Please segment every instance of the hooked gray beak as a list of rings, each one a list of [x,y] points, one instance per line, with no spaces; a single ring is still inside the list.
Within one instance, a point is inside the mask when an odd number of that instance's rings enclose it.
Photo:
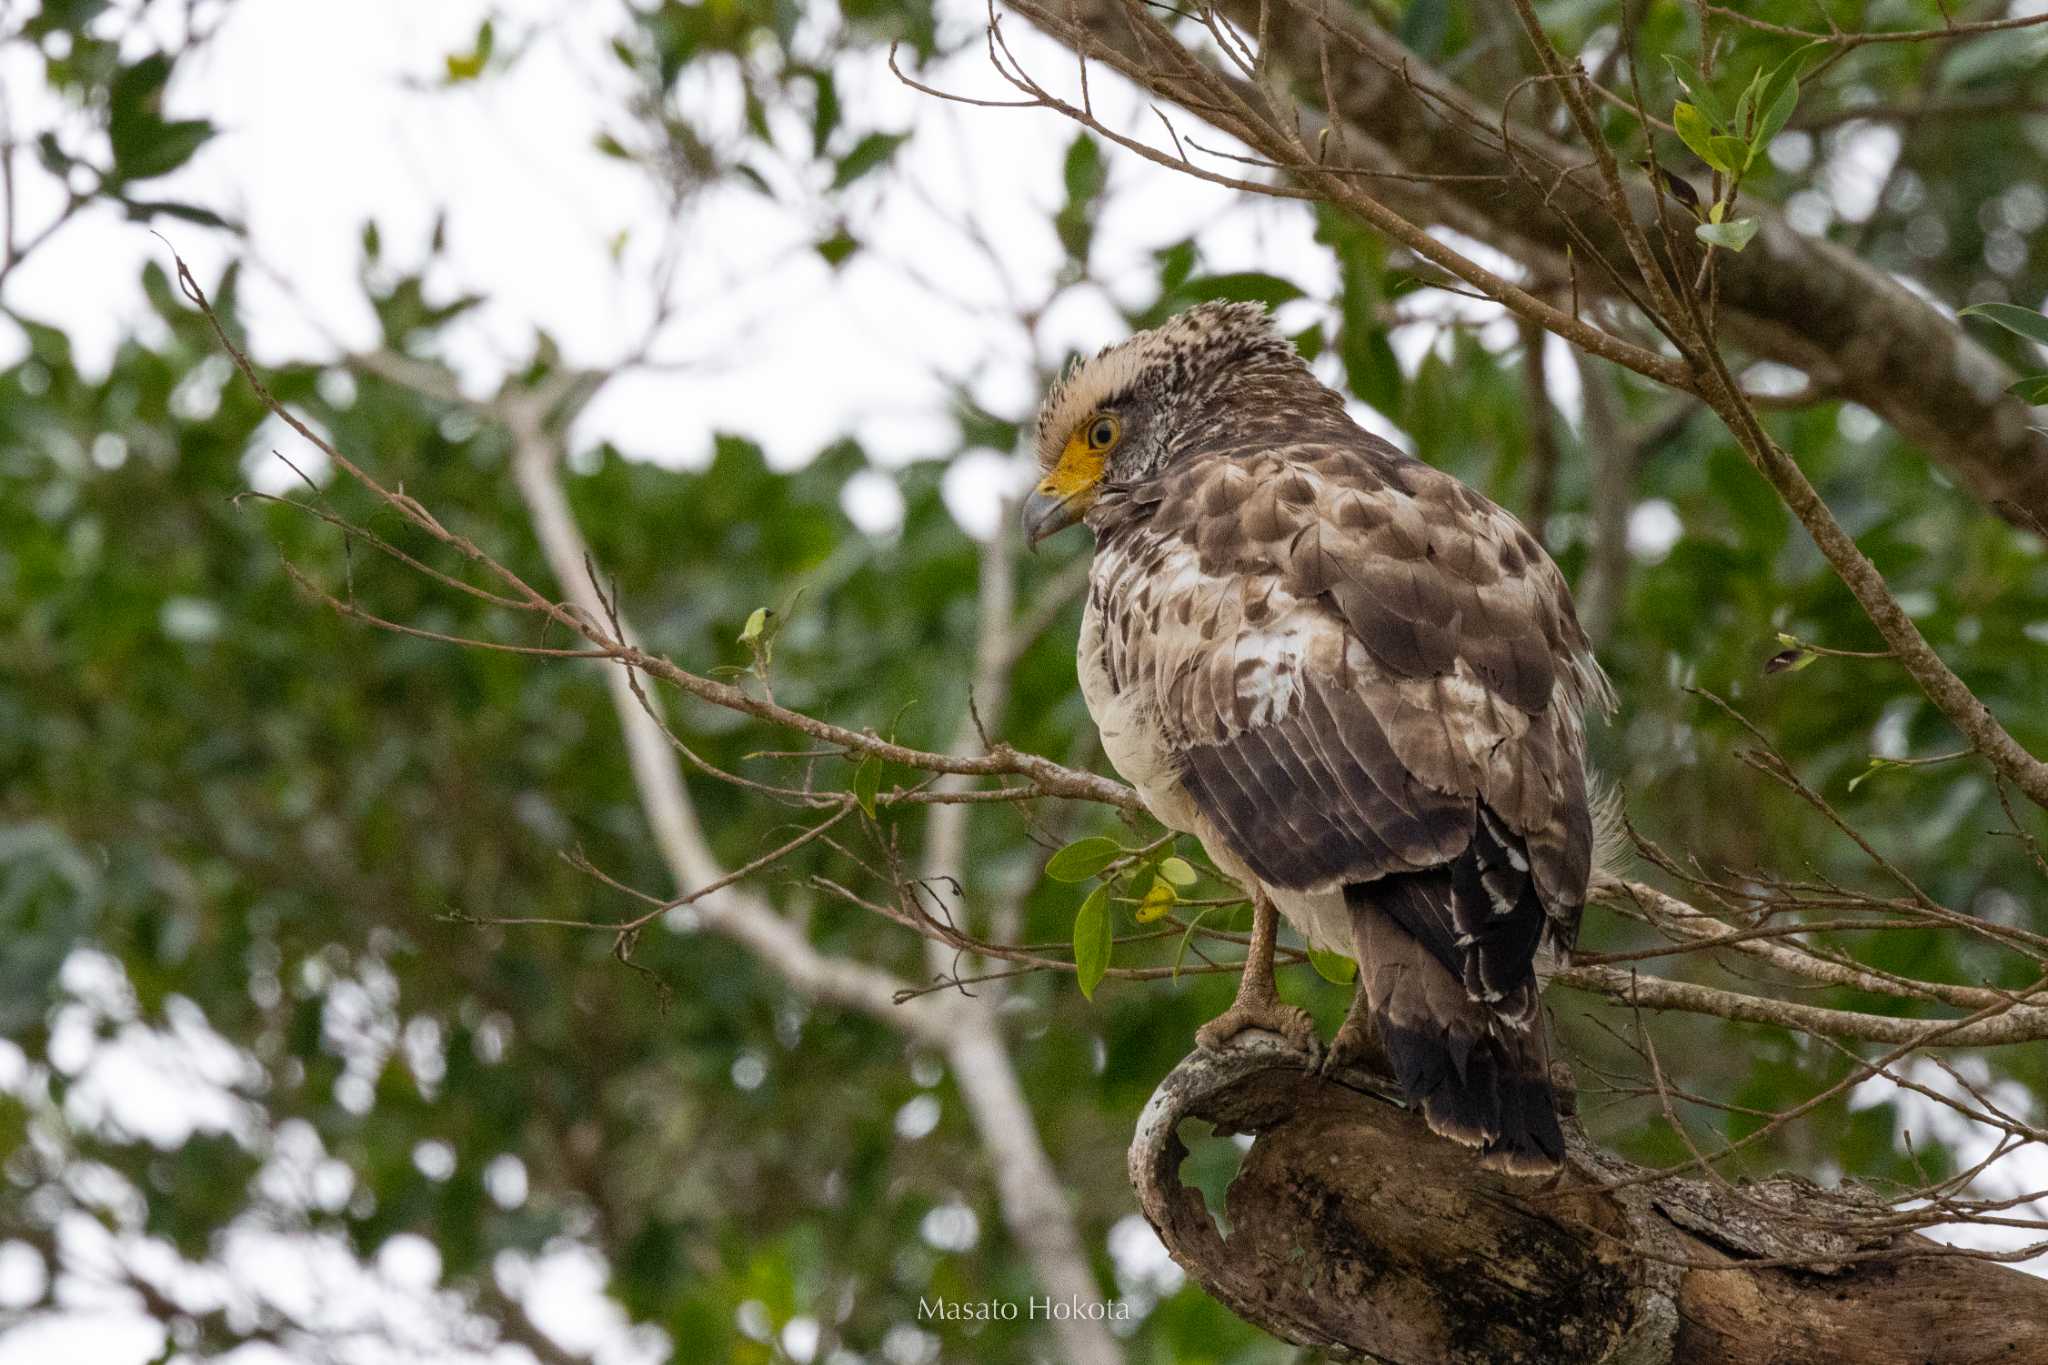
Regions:
[[[1041,540],[1077,522],[1084,508],[1083,499],[1063,498],[1039,488],[1031,493],[1021,508],[1020,519],[1027,546],[1033,549]]]

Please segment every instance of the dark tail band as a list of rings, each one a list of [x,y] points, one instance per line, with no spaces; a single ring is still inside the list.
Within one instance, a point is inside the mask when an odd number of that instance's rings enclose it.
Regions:
[[[1453,970],[1443,959],[1458,961],[1454,910],[1471,913],[1449,868],[1347,886],[1346,893],[1361,965],[1360,984],[1398,1084],[1435,1133],[1481,1150],[1483,1166],[1517,1174],[1547,1174],[1560,1168],[1566,1147],[1558,1118],[1536,980],[1529,966],[1535,944],[1511,966],[1519,969],[1476,980]]]
[[[1556,1112],[1556,1098],[1542,1053],[1540,1028],[1479,1036],[1397,1025],[1385,1010],[1374,1008],[1381,1039],[1405,1096],[1420,1108],[1432,1132],[1481,1150],[1481,1166],[1518,1175],[1542,1175],[1557,1171],[1564,1157],[1564,1139]]]

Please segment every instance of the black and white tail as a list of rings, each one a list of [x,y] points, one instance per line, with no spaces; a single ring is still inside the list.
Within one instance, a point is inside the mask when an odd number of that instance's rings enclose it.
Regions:
[[[1436,1133],[1481,1150],[1483,1166],[1518,1174],[1547,1174],[1559,1168],[1564,1154],[1534,964],[1548,924],[1521,841],[1482,804],[1473,839],[1459,859],[1427,871],[1389,876],[1345,888],[1366,998],[1398,1083]]]

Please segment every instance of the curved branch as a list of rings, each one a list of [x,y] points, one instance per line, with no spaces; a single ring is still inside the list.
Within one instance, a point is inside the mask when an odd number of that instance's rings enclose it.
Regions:
[[[1153,1093],[1127,1155],[1141,1206],[1176,1261],[1231,1310],[1291,1342],[1380,1361],[1486,1365],[1568,1361],[1668,1365],[1757,1365],[1776,1360],[1853,1360],[1865,1365],[1973,1365],[2048,1357],[2048,1282],[1890,1228],[1890,1212],[1878,1201],[1784,1177],[1751,1185],[1661,1178],[1600,1153],[1571,1124],[1569,1168],[1555,1185],[1476,1171],[1466,1151],[1435,1136],[1364,1077],[1326,1083],[1305,1072],[1300,1055],[1271,1035],[1254,1034],[1224,1053],[1199,1052],[1182,1062]],[[1257,1135],[1227,1195],[1228,1236],[1216,1228],[1201,1195],[1180,1183],[1184,1119],[1206,1120],[1222,1131]]]

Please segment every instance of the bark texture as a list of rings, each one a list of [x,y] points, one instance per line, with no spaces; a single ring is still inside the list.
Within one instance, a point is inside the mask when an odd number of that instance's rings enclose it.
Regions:
[[[1231,1311],[1289,1341],[1346,1358],[1414,1365],[1850,1365],[1985,1365],[2048,1361],[2048,1282],[1993,1263],[1952,1255],[1851,1259],[1933,1247],[1918,1237],[1857,1238],[1830,1229],[1831,1213],[1868,1206],[1853,1192],[1831,1192],[1792,1177],[1731,1188],[1701,1179],[1605,1188],[1643,1172],[1589,1146],[1573,1124],[1568,1169],[1559,1181],[1518,1179],[1480,1171],[1469,1152],[1434,1136],[1368,1076],[1326,1082],[1305,1072],[1302,1056],[1269,1034],[1249,1033],[1226,1053],[1194,1053],[1161,1083],[1140,1121],[1128,1158],[1141,1205],[1176,1260]],[[1180,1184],[1182,1120],[1206,1120],[1223,1133],[1256,1134],[1226,1198],[1227,1235],[1218,1229],[1200,1192]],[[1819,1259],[1797,1267],[1764,1263],[1791,1258]]]
[[[1262,22],[1262,0],[1221,0],[1216,7],[1247,33],[1261,35],[1275,86],[1334,124],[1326,146],[1330,164],[1453,178],[1421,182],[1376,178],[1361,182],[1365,190],[1419,225],[1443,224],[1486,240],[1551,281],[1573,276],[1585,292],[1614,292],[1613,282],[1589,257],[1589,247],[1626,281],[1639,280],[1585,154],[1502,114],[1435,72],[1392,37],[1349,9],[1283,7]],[[1812,373],[1820,390],[1853,399],[1878,413],[1999,515],[2027,529],[2048,528],[2048,438],[2031,428],[2028,405],[2002,391],[2018,376],[1940,309],[1841,248],[1794,231],[1773,207],[1745,197],[1743,211],[1763,220],[1747,251],[1719,255],[1719,322],[1725,333],[1758,355]],[[1124,15],[1126,0],[1022,0],[1013,7],[1069,46],[1086,46],[1168,100],[1176,94],[1170,70]],[[1638,221],[1656,224],[1658,207],[1647,177],[1637,177],[1630,200]],[[1690,223],[1675,206],[1682,252],[1691,253]],[[1575,272],[1565,262],[1574,224],[1579,234]],[[1304,122],[1311,146],[1319,130]]]

